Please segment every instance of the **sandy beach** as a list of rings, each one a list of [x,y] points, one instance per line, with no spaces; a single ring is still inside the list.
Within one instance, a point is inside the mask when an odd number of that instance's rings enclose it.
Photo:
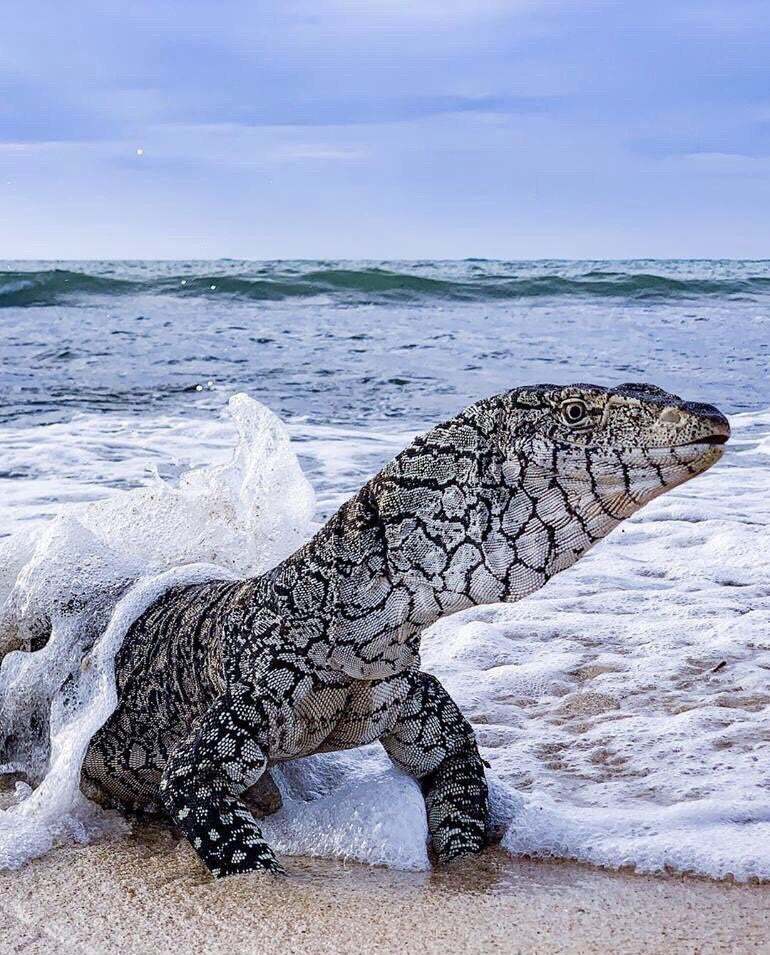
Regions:
[[[370,953],[387,952],[622,953],[658,953],[698,955],[720,952],[736,954],[770,951],[770,886],[714,882],[678,876],[652,877],[610,872],[570,863],[511,859],[499,849],[490,849],[482,858],[428,873],[411,873],[296,857],[288,860],[289,877],[279,879],[250,875],[214,882],[187,845],[158,825],[142,825],[130,837],[89,845],[62,848],[18,871],[0,874],[0,952],[29,955],[60,953],[153,953],[161,951],[223,953]]]

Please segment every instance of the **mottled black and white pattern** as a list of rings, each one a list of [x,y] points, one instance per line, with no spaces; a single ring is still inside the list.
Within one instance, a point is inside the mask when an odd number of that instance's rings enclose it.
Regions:
[[[543,386],[521,388],[480,402],[414,441],[337,512],[309,543],[262,577],[241,582],[218,582],[172,589],[134,623],[116,660],[119,706],[90,744],[83,772],[83,788],[120,806],[167,811],[215,875],[280,868],[250,809],[249,790],[256,791],[271,765],[312,753],[345,749],[379,740],[395,763],[422,783],[434,853],[444,861],[483,849],[489,817],[484,769],[471,728],[437,679],[419,670],[420,634],[440,617],[474,605],[519,599],[538,589],[649,500],[709,468],[720,456],[730,431],[726,419],[712,406],[687,403],[650,385],[626,385],[610,390],[591,385]]]

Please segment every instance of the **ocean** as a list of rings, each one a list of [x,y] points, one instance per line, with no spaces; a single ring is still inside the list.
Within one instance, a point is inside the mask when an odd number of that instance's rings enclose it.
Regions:
[[[770,262],[702,261],[218,262],[0,262],[0,602],[41,612],[64,593],[97,594],[96,580],[135,579],[204,560],[236,573],[256,572],[288,552],[416,433],[486,395],[527,383],[649,381],[694,400],[713,402],[729,415],[735,433],[725,457],[711,472],[650,505],[570,570],[523,603],[470,610],[434,626],[424,640],[424,666],[441,677],[473,723],[490,770],[497,823],[509,852],[575,858],[602,865],[696,872],[718,878],[770,878],[770,579],[767,560],[770,519]],[[418,792],[374,750],[312,759],[281,774],[285,808],[265,826],[277,849],[413,868],[426,867],[424,814]],[[48,707],[53,747],[38,790],[19,784],[17,809],[0,813],[0,867],[19,865],[64,840],[95,838],[121,824],[80,801],[72,784],[83,739],[56,705],[61,669],[98,618],[89,616],[32,666],[17,654],[0,681],[0,717],[10,721],[28,704]],[[109,712],[109,673],[81,689],[84,713]]]

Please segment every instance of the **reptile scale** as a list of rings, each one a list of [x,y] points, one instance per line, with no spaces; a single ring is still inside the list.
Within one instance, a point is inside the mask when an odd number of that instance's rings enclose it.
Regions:
[[[421,782],[434,854],[440,862],[481,851],[487,842],[488,810],[484,767],[470,726],[439,682],[418,668],[421,632],[441,617],[474,605],[522,599],[573,563],[616,526],[658,495],[705,471],[720,458],[730,433],[727,419],[712,405],[689,403],[652,385],[628,384],[612,389],[580,384],[528,386],[480,401],[417,439],[351,498],[305,546],[261,577],[172,588],[133,624],[115,661],[119,706],[92,740],[83,766],[82,789],[118,809],[166,812],[183,831],[205,864],[216,877],[257,870],[282,871],[251,809],[270,781],[269,766],[314,753],[340,750],[380,741],[395,764]]]

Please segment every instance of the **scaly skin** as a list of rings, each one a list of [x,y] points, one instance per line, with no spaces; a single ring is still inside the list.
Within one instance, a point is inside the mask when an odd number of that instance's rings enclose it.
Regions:
[[[346,503],[304,548],[258,579],[181,587],[170,591],[133,624],[116,661],[119,707],[91,742],[83,770],[83,788],[121,806],[167,811],[215,875],[280,868],[243,796],[271,765],[317,752],[340,750],[380,740],[394,762],[422,783],[434,852],[441,861],[482,851],[489,817],[484,769],[471,728],[437,679],[419,670],[420,635],[436,619],[474,605],[519,599],[536,590],[649,500],[709,468],[720,456],[730,431],[726,420],[713,406],[692,404],[648,385],[626,385],[612,390],[586,385],[521,388],[480,402],[417,439]]]

